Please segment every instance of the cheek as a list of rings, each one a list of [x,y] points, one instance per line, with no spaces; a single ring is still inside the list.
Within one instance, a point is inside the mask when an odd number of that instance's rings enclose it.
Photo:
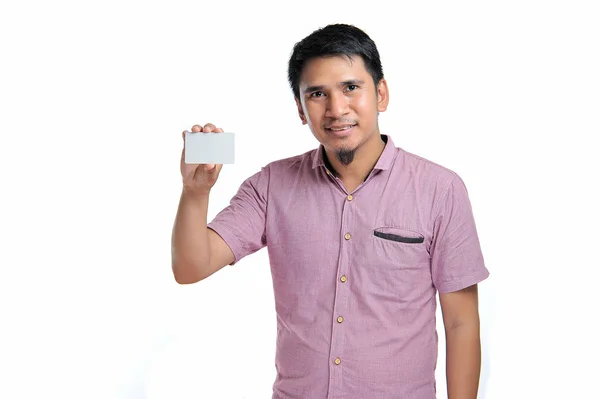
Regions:
[[[307,121],[318,121],[319,119],[320,111],[319,107],[314,104],[310,104],[305,107],[305,114]]]
[[[372,96],[363,95],[365,96],[358,96],[353,99],[352,103],[355,110],[361,117],[361,119],[368,119],[371,114],[377,114],[377,104],[375,98]]]
[[[357,101],[353,103],[354,107],[354,111],[358,116],[363,125],[367,125],[371,123],[377,119],[377,104],[373,98],[369,96],[363,96],[355,100]]]

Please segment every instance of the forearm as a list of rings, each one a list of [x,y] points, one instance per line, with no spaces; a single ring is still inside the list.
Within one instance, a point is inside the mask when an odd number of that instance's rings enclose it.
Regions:
[[[203,270],[208,267],[210,260],[210,254],[207,227],[207,216],[209,195],[195,196],[187,195],[184,190],[181,195],[180,201],[172,232],[172,247],[171,251],[173,272],[176,280],[180,283],[191,283],[201,280],[205,274]]]
[[[478,390],[481,364],[481,348],[480,341],[479,322],[475,323],[465,324],[446,329],[446,368],[448,395],[448,399],[476,399]]]

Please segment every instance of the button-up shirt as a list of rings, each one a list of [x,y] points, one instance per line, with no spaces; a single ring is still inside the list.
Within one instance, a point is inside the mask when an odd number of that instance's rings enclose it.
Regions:
[[[484,280],[489,274],[485,266],[466,188],[461,178],[453,171],[395,146],[390,136],[381,135],[386,144],[375,166],[362,184],[350,193],[324,162],[322,145],[304,154],[270,163],[243,182],[228,206],[220,212],[208,226],[219,234],[230,247],[235,257],[234,265],[244,257],[267,246],[273,282],[277,323],[276,356],[276,374],[272,399],[381,399],[394,398],[435,399],[435,370],[437,358],[436,294],[460,290]]]

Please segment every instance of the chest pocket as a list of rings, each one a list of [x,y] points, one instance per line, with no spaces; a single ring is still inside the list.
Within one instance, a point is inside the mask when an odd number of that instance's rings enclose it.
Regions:
[[[366,267],[361,277],[369,281],[372,288],[372,294],[376,296],[379,301],[389,302],[392,309],[411,308],[421,307],[430,301],[432,293],[432,284],[429,254],[426,247],[427,242],[423,234],[416,231],[395,227],[380,227],[369,230],[369,237],[367,241],[371,256],[365,263]]]
[[[424,235],[416,231],[395,227],[380,227],[373,230],[370,242],[372,246],[376,264],[380,267],[396,269],[401,269],[420,270],[424,272],[429,272],[429,255],[426,249]]]

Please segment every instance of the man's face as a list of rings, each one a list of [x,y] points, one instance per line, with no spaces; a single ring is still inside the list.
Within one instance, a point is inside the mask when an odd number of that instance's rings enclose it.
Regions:
[[[379,130],[377,120],[378,112],[386,111],[388,100],[387,83],[383,80],[375,87],[372,77],[366,69],[362,57],[354,56],[352,60],[344,56],[314,58],[306,63],[302,72],[299,85],[300,101],[296,100],[300,117],[304,124],[308,124],[314,136],[331,153],[336,153],[344,165],[351,162],[352,156],[347,155],[370,140],[379,140]],[[349,158],[349,162],[343,161]]]

